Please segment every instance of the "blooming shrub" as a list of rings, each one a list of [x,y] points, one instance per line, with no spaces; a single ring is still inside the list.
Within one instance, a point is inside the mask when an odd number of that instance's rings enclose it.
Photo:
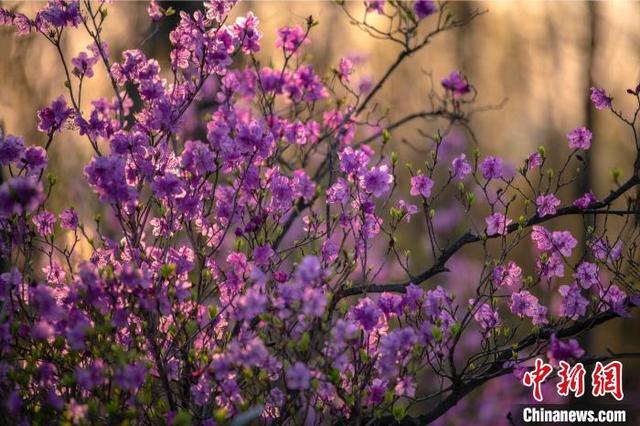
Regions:
[[[34,18],[0,8],[0,21],[20,34],[37,33],[59,52],[67,92],[38,111],[38,130],[44,134],[44,147],[11,135],[0,136],[0,163],[7,179],[0,187],[0,251],[10,266],[0,277],[0,385],[3,418],[22,424],[78,423],[217,424],[259,422],[269,424],[370,423],[414,420],[422,424],[436,420],[477,387],[493,379],[527,368],[539,354],[556,362],[586,355],[573,337],[614,317],[628,315],[637,301],[628,273],[636,254],[633,205],[614,207],[640,183],[640,169],[599,198],[592,192],[568,199],[563,189],[577,178],[572,171],[584,161],[580,153],[599,141],[583,126],[569,131],[567,145],[571,150],[563,169],[548,168],[543,147],[514,168],[503,159],[453,144],[454,128],[468,129],[477,90],[459,70],[443,77],[431,98],[432,108],[389,123],[384,116],[373,124],[375,98],[398,66],[440,34],[479,16],[454,18],[444,5],[431,1],[401,2],[367,1],[356,16],[349,5],[341,5],[353,24],[402,48],[377,82],[356,84],[357,61],[344,57],[333,71],[318,70],[299,53],[313,40],[314,19],[277,30],[278,65],[261,64],[260,18],[251,13],[233,18],[233,1],[213,0],[191,15],[183,12],[169,36],[171,48],[168,71],[138,48],[111,55],[103,33],[105,3],[51,0]],[[47,151],[62,131],[78,132],[95,153],[82,172],[90,189],[109,210],[108,216],[85,224],[73,207],[50,211],[56,171],[48,168]],[[406,164],[411,183],[401,188],[399,156],[386,150],[394,129],[417,118],[437,118],[443,129],[428,139],[430,153],[416,166]],[[484,255],[471,300],[438,282],[458,252],[468,245],[477,245]],[[398,234],[410,220],[424,224],[428,257],[415,259],[403,250]],[[82,81],[105,72],[114,90],[113,96],[82,103]],[[637,110],[629,118],[615,109],[604,89],[593,88],[590,95],[596,109],[612,111],[631,131],[638,149]],[[593,219],[583,242],[566,229],[552,230],[553,219],[568,215]],[[69,60],[61,47],[65,35],[84,30],[94,42]],[[530,241],[535,249],[534,267],[519,266],[510,256],[516,246]],[[627,217],[617,236],[608,231],[604,216]],[[445,200],[464,213],[451,225],[444,222]],[[152,1],[148,12],[154,22],[168,13]],[[196,106],[207,96],[215,105],[202,118]],[[382,34],[371,21],[372,14],[385,22]],[[458,236],[448,243],[442,234],[445,227]],[[557,307],[548,304],[553,294],[561,299]],[[406,279],[391,283],[392,274]]]

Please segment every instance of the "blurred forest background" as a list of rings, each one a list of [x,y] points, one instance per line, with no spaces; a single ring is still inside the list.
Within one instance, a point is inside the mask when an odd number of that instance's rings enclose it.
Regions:
[[[379,108],[390,108],[389,122],[425,108],[433,77],[436,84],[453,69],[460,69],[478,90],[478,106],[500,106],[475,114],[471,124],[483,155],[498,154],[517,165],[541,144],[545,146],[550,157],[559,163],[569,153],[565,136],[570,129],[585,125],[594,132],[594,141],[587,173],[563,199],[572,200],[590,186],[601,198],[612,185],[611,169],[619,166],[628,177],[635,154],[628,130],[608,112],[595,113],[589,102],[589,88],[595,85],[605,87],[619,108],[630,111],[633,98],[624,96],[626,90],[640,82],[640,2],[537,2],[454,2],[449,6],[458,15],[468,15],[474,8],[489,11],[467,26],[444,34],[404,64],[378,97]],[[284,25],[303,24],[310,14],[320,23],[311,31],[311,43],[305,47],[320,75],[329,74],[343,56],[362,58],[353,79],[377,79],[397,53],[397,48],[387,42],[374,40],[350,24],[340,7],[329,1],[243,1],[237,13],[250,9],[259,17],[263,34],[261,60],[266,65],[275,50],[274,43],[277,29]],[[0,27],[0,122],[5,133],[25,136],[27,144],[43,144],[44,135],[36,130],[35,112],[65,91],[60,62],[54,49],[43,39],[33,34],[17,38],[8,27]],[[104,37],[109,42],[112,60],[119,60],[121,50],[139,47],[168,69],[168,33],[178,20],[175,15],[155,24],[148,18],[145,1],[116,1],[110,7]],[[66,131],[55,142],[50,151],[50,169],[56,170],[59,183],[56,189],[54,212],[69,204],[74,205],[88,221],[99,208],[96,197],[88,197],[81,166],[89,160],[92,151],[85,141]],[[602,351],[607,347],[619,352],[640,350],[640,322],[636,320],[615,320],[581,339],[582,344]],[[416,121],[392,133],[392,149],[400,153],[400,159],[412,159],[416,165],[427,141],[418,130],[433,134],[438,123]],[[463,254],[468,259],[441,280],[456,286],[474,285],[472,250]],[[103,71],[86,83],[83,100],[85,111],[91,98],[113,95]],[[419,221],[415,221],[402,241],[403,246],[419,252],[426,246]],[[67,37],[64,47],[67,58],[74,56],[89,44],[89,39],[78,31],[75,37]],[[625,360],[626,392],[638,386],[639,364]],[[33,16],[43,3],[0,1],[1,5]],[[201,3],[160,1],[161,6],[193,11]],[[532,268],[530,248],[526,244],[518,254],[523,265]],[[558,222],[552,228],[565,226],[580,234],[582,225]],[[442,208],[442,221],[458,212]],[[460,143],[477,143],[460,132]],[[346,7],[362,10],[362,2],[352,2]],[[405,191],[409,184],[400,182]]]

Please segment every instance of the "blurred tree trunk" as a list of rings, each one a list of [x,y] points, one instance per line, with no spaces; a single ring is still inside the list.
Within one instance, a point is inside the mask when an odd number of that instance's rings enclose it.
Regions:
[[[586,84],[584,92],[580,94],[585,100],[584,110],[585,118],[585,126],[593,132],[596,133],[594,118],[594,110],[588,95],[590,88],[594,86],[594,80],[598,31],[597,2],[588,2],[584,4],[587,9],[586,14],[588,30],[587,39],[587,45],[585,50],[586,56],[586,61],[584,69],[587,74],[584,79]],[[593,179],[591,167],[591,149],[581,153],[585,161],[582,174],[577,182],[577,197],[581,195],[593,188]],[[588,222],[584,225],[593,225],[593,217],[588,217]],[[586,255],[586,241],[583,247],[584,252]]]
[[[587,29],[585,51],[585,65],[583,69],[586,74],[584,77],[585,86],[582,93],[578,94],[585,99],[584,108],[584,125],[595,134],[597,134],[596,124],[594,118],[594,109],[590,100],[589,94],[590,88],[594,86],[594,75],[596,71],[596,54],[598,34],[598,6],[597,2],[585,2],[586,12],[585,21]],[[593,188],[594,181],[591,163],[591,150],[587,150],[581,153],[584,159],[582,169],[582,173],[576,183],[576,198]],[[587,247],[587,235],[586,228],[595,224],[595,217],[591,216],[584,216],[584,225],[581,236],[583,241],[582,248],[585,260],[589,260],[590,256]],[[581,340],[581,344],[587,353],[591,353],[594,349],[596,337],[592,331],[587,331]],[[577,403],[586,407],[593,399],[590,392],[585,392],[585,398],[579,399]]]

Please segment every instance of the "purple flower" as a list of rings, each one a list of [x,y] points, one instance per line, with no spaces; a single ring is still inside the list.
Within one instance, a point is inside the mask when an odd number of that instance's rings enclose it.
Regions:
[[[86,390],[90,390],[104,382],[104,374],[105,366],[103,360],[96,360],[91,363],[85,368],[76,367],[75,374],[77,383],[81,387]]]
[[[557,252],[553,252],[550,256],[543,255],[537,260],[536,265],[536,269],[539,275],[543,278],[550,279],[554,277],[564,277],[564,265],[562,257],[557,254]]]
[[[537,168],[541,166],[543,162],[543,158],[540,152],[535,152],[531,153],[528,158],[526,163],[527,167],[528,170],[532,170]]]
[[[74,208],[68,208],[63,211],[59,216],[60,222],[62,228],[72,230],[78,227],[79,221],[78,216]]]
[[[457,157],[452,160],[451,167],[450,171],[452,176],[457,179],[462,180],[469,174],[472,172],[472,168],[470,164],[466,161],[466,157],[464,153]]]
[[[26,166],[30,175],[36,175],[40,173],[47,165],[48,161],[47,157],[47,153],[44,148],[37,146],[31,146],[26,149],[23,154],[22,161]]]
[[[176,196],[182,193],[183,189],[183,182],[179,177],[172,173],[167,173],[163,176],[156,176],[152,183],[151,187],[155,195],[159,198],[167,198],[171,197]]]
[[[336,182],[329,188],[327,190],[327,198],[330,203],[344,203],[347,201],[350,194],[349,183],[342,178],[338,178]]]
[[[453,93],[454,97],[460,97],[470,92],[471,90],[470,85],[464,76],[457,70],[452,72],[441,81],[442,86]]]
[[[388,166],[383,164],[383,165],[373,168],[362,176],[360,178],[360,187],[367,192],[372,194],[376,197],[380,197],[389,190],[394,179],[392,174],[389,173]]]
[[[555,334],[552,334],[550,341],[550,346],[547,352],[547,357],[552,364],[557,365],[559,361],[566,361],[572,358],[578,359],[584,355],[584,350],[579,346],[578,341],[574,339],[564,342],[557,338]]]
[[[300,48],[303,43],[308,43],[309,41],[304,30],[298,25],[290,27],[288,26],[283,27],[278,30],[278,36],[275,43],[276,47],[282,47],[286,53],[292,53],[296,51]]]
[[[74,67],[72,71],[77,77],[83,77],[90,78],[94,76],[93,70],[93,66],[97,63],[99,58],[95,56],[89,56],[86,52],[82,52],[76,57],[72,58],[71,62]]]
[[[591,92],[590,98],[595,108],[599,110],[610,109],[612,104],[611,105],[612,98],[608,96],[604,89],[600,88],[592,87]]]
[[[555,250],[561,254],[566,257],[571,256],[572,250],[577,245],[577,241],[569,231],[554,231],[551,235],[551,239],[552,245]]]
[[[425,294],[423,289],[412,283],[407,286],[405,295],[403,297],[403,306],[407,309],[411,311],[415,310],[423,300]]]
[[[535,317],[538,311],[539,303],[538,298],[531,294],[529,291],[524,290],[520,292],[514,292],[511,296],[511,303],[510,308],[511,312],[521,318],[526,317]]]
[[[338,74],[341,80],[347,82],[351,81],[349,76],[353,73],[353,63],[349,58],[343,57],[340,60],[338,68]]]
[[[611,284],[608,288],[600,288],[599,294],[601,298],[603,303],[611,310],[619,315],[624,316],[629,316],[626,308],[625,303],[627,299],[627,295],[617,286],[615,284]]]
[[[20,176],[12,179],[0,186],[0,217],[6,217],[14,214],[21,214],[25,212],[30,212],[36,209],[43,200],[44,196],[41,183],[34,178]]]
[[[569,142],[569,147],[573,149],[578,149],[587,150],[591,147],[592,135],[591,131],[584,127],[580,127],[572,130],[567,134],[567,138]]]
[[[344,342],[349,341],[355,339],[358,335],[358,328],[353,322],[342,319],[338,319],[335,324],[331,331],[331,334],[334,340],[338,342]]]
[[[299,169],[292,172],[292,183],[296,197],[299,197],[303,199],[308,202],[313,198],[316,189],[315,182],[307,175],[303,169]]]
[[[502,177],[503,171],[503,166],[502,159],[498,157],[493,157],[491,156],[486,158],[480,163],[479,168],[484,178],[488,180]]]
[[[310,288],[306,288],[304,291],[302,301],[303,301],[302,308],[302,313],[310,317],[322,317],[323,314],[327,305],[327,299],[324,292],[320,289]]]
[[[500,322],[500,318],[498,312],[492,309],[490,305],[486,303],[481,303],[477,308],[474,318],[480,325],[482,329],[486,331],[495,328]],[[474,304],[476,300],[472,299],[468,302],[472,307]]]
[[[535,224],[532,228],[531,238],[536,244],[537,250],[548,251],[553,250],[559,252],[564,256],[570,256],[573,248],[577,245],[577,241],[569,231],[556,231],[552,233],[543,227]]]
[[[596,203],[597,199],[591,190],[590,190],[581,197],[575,200],[573,204],[575,206],[581,209],[586,209],[592,205],[590,204]]]
[[[47,340],[54,336],[55,331],[52,325],[48,322],[44,320],[40,320],[32,327],[31,331],[31,335],[34,339],[41,340]]]
[[[504,214],[499,213],[495,213],[485,218],[487,226],[486,232],[488,236],[497,235],[507,235],[508,231],[508,226],[512,223],[512,219],[507,219]]]
[[[206,11],[206,17],[210,20],[214,20],[218,22],[222,22],[236,2],[235,0],[210,0],[204,2],[204,6]]]
[[[520,285],[522,277],[522,270],[514,261],[509,261],[506,266],[500,265],[494,268],[492,275],[494,283],[499,287],[503,286],[507,286],[512,287]]]
[[[359,148],[355,150],[349,146],[344,149],[338,155],[340,161],[340,165],[343,172],[348,175],[364,173],[369,162],[369,155]]]
[[[315,256],[309,255],[305,256],[297,267],[295,274],[296,281],[301,284],[305,286],[311,285],[323,277],[324,273],[320,260]]]
[[[546,195],[541,195],[536,198],[537,212],[540,217],[556,214],[556,209],[562,202],[553,194],[548,194]]]
[[[432,188],[434,183],[430,178],[424,175],[420,174],[411,178],[411,185],[410,194],[413,196],[421,196],[426,198],[430,197]]]
[[[408,203],[401,199],[398,202],[398,209],[400,210],[401,214],[403,214],[406,221],[408,224],[410,221],[412,216],[418,212],[418,208],[416,205]]]
[[[589,246],[595,258],[599,260],[603,260],[607,257],[610,250],[608,242],[602,238],[598,238],[589,242]]]
[[[116,384],[121,388],[128,391],[136,391],[142,386],[146,378],[146,367],[141,363],[137,363],[133,364],[128,364],[118,370],[114,376]]]
[[[45,237],[53,233],[53,230],[56,220],[55,216],[47,210],[44,210],[37,215],[33,217],[33,222],[36,227],[36,229],[40,236]]]
[[[288,388],[294,390],[305,390],[310,387],[311,377],[311,372],[307,366],[299,361],[294,364],[286,371],[285,376],[286,383]]]
[[[437,12],[438,8],[434,0],[417,0],[414,4],[414,11],[418,19],[422,19]]]
[[[149,16],[152,20],[154,22],[158,22],[164,15],[162,8],[159,5],[156,0],[150,0],[149,4],[147,8],[147,12]],[[207,5],[205,1],[205,9]]]
[[[72,111],[68,106],[65,97],[61,95],[59,98],[53,101],[49,107],[42,108],[38,112],[38,117],[40,121],[37,129],[48,134],[61,128],[65,121],[71,117]]]
[[[402,297],[396,294],[385,292],[380,295],[378,302],[377,301],[378,306],[386,316],[395,315],[400,315],[402,311]]]
[[[257,286],[254,286],[247,290],[246,294],[238,298],[237,305],[236,318],[240,320],[245,320],[249,321],[265,312],[267,302],[267,298]]]
[[[52,25],[56,27],[72,26],[77,27],[81,22],[80,8],[78,0],[73,0],[71,1],[52,1],[48,2],[47,7],[40,12],[39,12],[37,20],[40,18]]]
[[[385,0],[365,0],[365,4],[366,6],[367,12],[374,11],[375,11],[379,14],[383,14],[384,12],[384,8]]]
[[[582,296],[580,287],[575,283],[570,286],[566,285],[560,286],[558,291],[563,297],[560,315],[575,320],[585,315],[589,302],[586,298]]]
[[[582,262],[576,267],[576,271],[573,275],[577,282],[581,286],[586,289],[589,289],[593,285],[599,284],[598,269],[597,264],[588,262]]]
[[[377,306],[370,298],[367,297],[360,300],[358,304],[350,309],[350,317],[366,331],[372,331],[377,325],[382,315],[382,311]]]
[[[384,399],[385,393],[387,389],[388,385],[388,381],[378,378],[374,378],[371,382],[367,387],[366,391],[367,395],[367,404],[375,406],[381,403]]]
[[[242,49],[245,54],[256,53],[260,50],[260,44],[259,42],[262,37],[261,33],[258,30],[259,20],[250,10],[245,17],[237,17],[233,27],[234,33],[238,40],[242,40]]]
[[[112,203],[130,201],[134,195],[133,189],[128,186],[125,176],[125,162],[120,156],[109,156],[107,157],[96,157],[85,167],[84,172],[89,184],[100,197],[101,201]]]
[[[5,166],[13,162],[15,162],[22,157],[24,150],[24,142],[23,138],[11,135],[7,135],[3,138],[0,131],[0,166]]]
[[[379,356],[376,365],[380,376],[387,379],[390,379],[399,373],[398,368],[406,364],[409,360],[411,352],[418,339],[416,332],[413,328],[409,327],[395,329],[389,333],[381,337],[378,348]]]

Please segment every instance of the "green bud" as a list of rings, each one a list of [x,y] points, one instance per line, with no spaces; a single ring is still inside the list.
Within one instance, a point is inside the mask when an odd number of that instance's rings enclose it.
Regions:
[[[398,162],[398,154],[396,152],[392,152],[391,155],[391,161],[392,165],[396,165]]]
[[[390,136],[390,131],[389,133],[388,129],[384,129],[382,132],[383,142],[383,144],[387,144],[390,140],[391,134]]]

